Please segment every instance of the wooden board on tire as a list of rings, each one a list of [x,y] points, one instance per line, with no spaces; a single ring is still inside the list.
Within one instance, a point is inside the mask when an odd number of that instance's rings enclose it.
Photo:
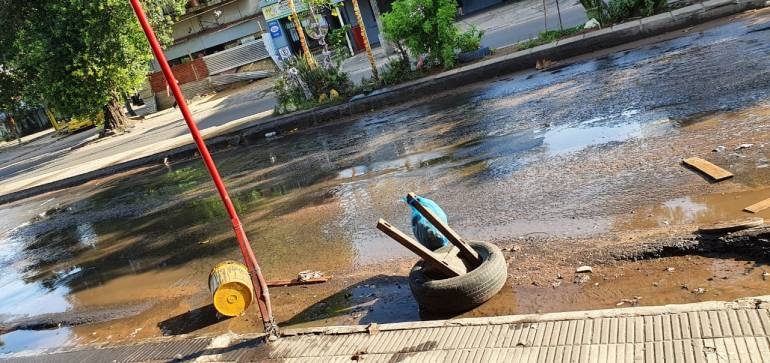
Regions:
[[[455,277],[440,279],[434,279],[425,274],[425,261],[420,261],[414,266],[409,275],[409,282],[410,288],[422,311],[443,314],[453,314],[472,309],[484,303],[498,293],[504,287],[507,277],[507,264],[501,250],[495,245],[487,242],[471,241],[467,243],[482,257],[482,263],[477,267],[471,270],[467,274]],[[439,254],[447,251],[453,246],[446,246],[434,251]]]

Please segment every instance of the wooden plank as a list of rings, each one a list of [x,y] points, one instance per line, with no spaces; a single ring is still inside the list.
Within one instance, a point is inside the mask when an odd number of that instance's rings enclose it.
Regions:
[[[765,209],[770,208],[770,198],[769,198],[744,208],[744,212],[745,211],[753,213],[757,213]]]
[[[691,158],[683,159],[683,163],[707,175],[715,181],[719,181],[724,180],[730,178],[734,176],[732,173],[705,160],[697,157],[689,157]]]
[[[764,225],[764,218],[747,218],[749,219],[738,220],[734,221],[722,222],[706,226],[699,227],[698,232],[703,233],[722,233],[733,232],[745,229],[754,228]]]
[[[308,279],[306,280],[293,279],[287,280],[277,280],[267,281],[266,283],[268,287],[279,287],[286,286],[305,285],[322,283],[327,282],[333,277],[330,276],[324,276],[324,277]]]
[[[471,262],[472,265],[477,266],[482,262],[477,252],[472,248],[452,229],[447,225],[438,219],[436,215],[422,205],[416,198],[415,193],[411,192],[407,194],[407,203],[413,206],[432,224],[454,245],[460,250],[460,256]]]
[[[450,264],[445,260],[438,257],[431,251],[399,230],[383,219],[380,219],[377,224],[377,228],[395,240],[433,266],[441,273],[449,277],[453,277],[463,275],[465,272]]]

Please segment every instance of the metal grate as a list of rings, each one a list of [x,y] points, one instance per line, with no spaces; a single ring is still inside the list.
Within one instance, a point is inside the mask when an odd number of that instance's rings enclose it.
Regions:
[[[241,81],[247,81],[260,79],[265,78],[272,76],[274,72],[266,71],[256,71],[252,72],[244,72],[238,73],[217,75],[209,77],[211,84],[215,86],[220,86],[229,84]]]
[[[262,40],[261,39],[203,57],[203,59],[209,71],[210,76],[251,63],[264,59],[269,58],[269,55]]]

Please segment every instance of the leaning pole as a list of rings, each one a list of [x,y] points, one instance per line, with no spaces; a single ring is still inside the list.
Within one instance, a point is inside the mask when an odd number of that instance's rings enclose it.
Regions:
[[[265,332],[270,340],[278,338],[278,328],[273,316],[267,285],[239,218],[222,179],[194,120],[183,95],[151,26],[138,0],[129,0],[134,10],[167,82],[173,94],[205,165],[211,176],[228,214],[246,266],[248,270],[254,287],[258,305]]]

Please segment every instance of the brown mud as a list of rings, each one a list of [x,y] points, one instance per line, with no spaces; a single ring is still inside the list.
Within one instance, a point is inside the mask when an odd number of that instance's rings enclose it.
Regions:
[[[582,61],[545,72],[527,72],[308,130],[301,130],[215,155],[267,279],[290,279],[303,270],[319,270],[334,276],[329,283],[271,289],[276,321],[286,327],[322,325],[382,323],[447,317],[422,316],[405,279],[416,258],[373,228],[378,218],[385,218],[404,231],[410,231],[408,210],[401,199],[411,190],[435,200],[447,211],[453,228],[467,238],[488,240],[502,247],[509,263],[509,281],[499,296],[462,317],[722,300],[766,294],[766,232],[719,237],[694,235],[700,225],[755,216],[770,218],[770,209],[752,216],[741,209],[770,195],[770,144],[770,48],[752,28],[770,22],[767,12],[757,12],[747,18],[679,38]],[[114,344],[161,336],[256,332],[261,328],[254,305],[243,316],[225,320],[212,311],[207,275],[218,261],[240,258],[227,217],[204,170],[196,160],[144,169],[2,206],[0,222],[0,323],[54,321],[63,327],[52,330],[18,330],[1,336],[0,353],[70,344]],[[736,177],[716,184],[680,164],[682,158],[698,155],[733,172]],[[576,276],[575,267],[591,264],[590,280]]]

